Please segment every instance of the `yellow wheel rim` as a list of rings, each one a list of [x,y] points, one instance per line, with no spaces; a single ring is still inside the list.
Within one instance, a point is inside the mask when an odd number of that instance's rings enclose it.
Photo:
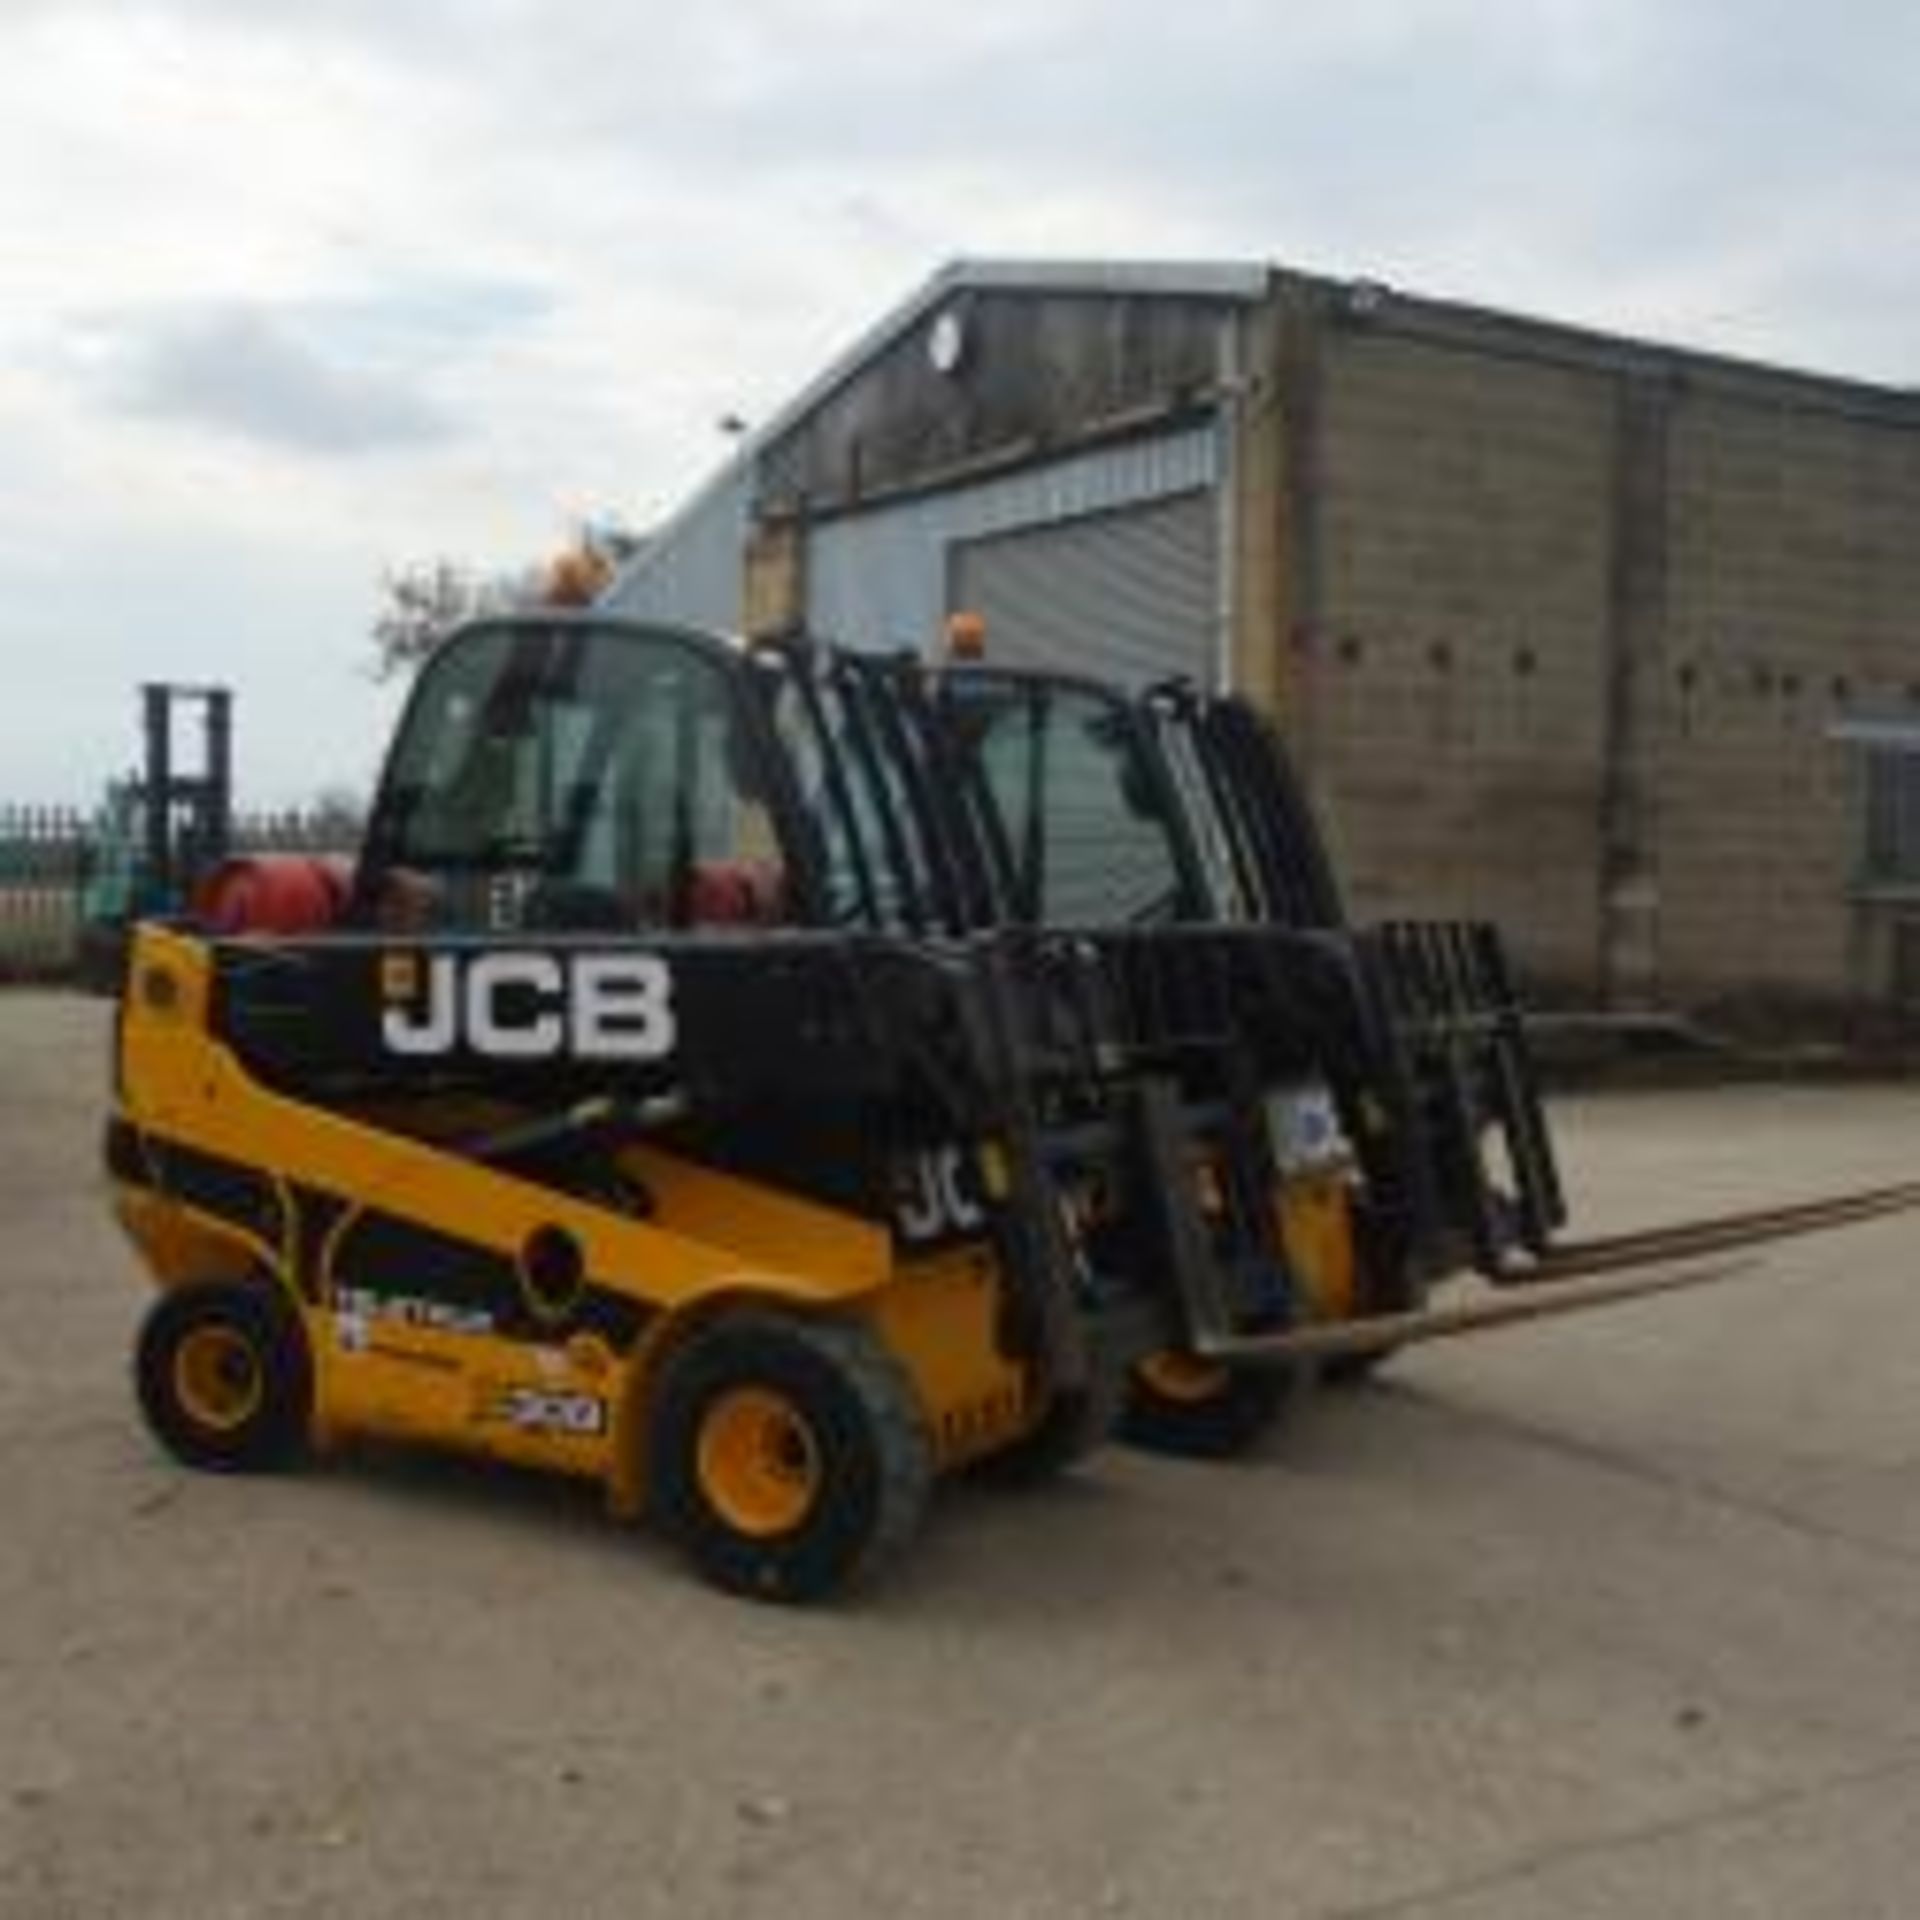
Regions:
[[[180,1342],[173,1359],[173,1383],[176,1399],[189,1417],[201,1427],[229,1433],[245,1425],[260,1410],[265,1388],[259,1359],[251,1342],[236,1329],[211,1324],[194,1329]]]
[[[726,1389],[708,1405],[698,1435],[696,1469],[701,1492],[712,1509],[736,1532],[760,1538],[788,1533],[800,1525],[814,1505],[822,1479],[819,1446],[812,1428],[794,1404],[781,1392],[758,1385]]]
[[[1224,1367],[1176,1349],[1161,1349],[1138,1362],[1137,1372],[1144,1384],[1161,1398],[1185,1405],[1201,1404],[1216,1398],[1226,1391],[1231,1377]]]

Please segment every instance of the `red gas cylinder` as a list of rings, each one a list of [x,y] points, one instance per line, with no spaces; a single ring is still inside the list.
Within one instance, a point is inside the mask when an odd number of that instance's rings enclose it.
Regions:
[[[776,925],[782,917],[783,874],[777,862],[744,858],[730,860],[716,859],[695,862],[691,868],[687,914],[693,926]]]
[[[195,888],[189,907],[194,917],[219,935],[261,934],[294,935],[319,931],[333,925],[345,908],[352,879],[352,862],[337,857],[297,854],[232,856],[203,878]]]

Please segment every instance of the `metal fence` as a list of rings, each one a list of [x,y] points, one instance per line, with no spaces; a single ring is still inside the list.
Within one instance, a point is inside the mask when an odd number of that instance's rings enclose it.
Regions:
[[[0,974],[56,974],[71,966],[76,955],[85,895],[95,864],[95,841],[88,818],[76,811],[45,808],[0,808]]]
[[[83,931],[90,920],[122,911],[132,854],[124,825],[105,813],[89,814],[73,809],[0,805],[0,979],[61,978],[73,973],[79,964]],[[232,821],[231,843],[235,851],[350,852],[357,842],[358,829],[338,812],[289,810],[245,812]]]

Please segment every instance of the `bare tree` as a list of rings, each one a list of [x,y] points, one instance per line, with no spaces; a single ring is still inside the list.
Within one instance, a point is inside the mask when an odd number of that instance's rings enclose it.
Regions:
[[[543,606],[576,607],[593,604],[611,581],[621,564],[644,545],[643,538],[616,524],[582,524],[571,542],[549,561],[513,572],[487,572],[442,558],[387,572],[381,583],[382,602],[372,628],[377,676],[384,678],[413,670],[453,628],[470,619],[518,608]]]
[[[343,845],[357,845],[366,821],[367,807],[362,796],[353,788],[339,784],[329,784],[317,790],[305,811],[317,837],[336,839]]]
[[[413,670],[454,627],[469,619],[516,604],[516,592],[526,583],[512,576],[487,575],[444,558],[389,571],[381,581],[382,603],[372,627],[377,674],[383,678]]]

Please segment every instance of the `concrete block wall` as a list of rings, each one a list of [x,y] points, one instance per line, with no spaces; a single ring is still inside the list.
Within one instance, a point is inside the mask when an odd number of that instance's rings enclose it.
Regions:
[[[1599,939],[1598,848],[1615,406],[1610,382],[1580,371],[1483,356],[1372,331],[1329,329],[1322,338],[1313,451],[1315,606],[1296,608],[1283,701],[1337,842],[1355,914],[1480,915],[1505,924],[1531,980],[1551,991],[1591,997]]]
[[[1658,723],[1650,735],[1659,849],[1659,945],[1665,991],[1684,1002],[1774,994],[1820,1001],[1870,1003],[1891,991],[1887,938],[1853,888],[1863,850],[1863,769],[1856,749],[1828,737],[1836,716],[1859,711],[1920,713],[1920,432],[1749,396],[1681,391],[1673,401],[1669,439],[1669,555]]]
[[[1346,322],[1322,310],[1275,379],[1283,457],[1247,469],[1269,492],[1255,507],[1280,523],[1287,619],[1274,695],[1326,812],[1358,916],[1472,914],[1500,921],[1533,988],[1552,997],[1696,1007],[1768,1001],[1844,1013],[1889,1001],[1896,908],[1860,899],[1855,883],[1863,847],[1863,773],[1857,750],[1830,737],[1841,714],[1920,714],[1920,415],[1891,394],[1560,335],[1497,317],[1432,325]]]

